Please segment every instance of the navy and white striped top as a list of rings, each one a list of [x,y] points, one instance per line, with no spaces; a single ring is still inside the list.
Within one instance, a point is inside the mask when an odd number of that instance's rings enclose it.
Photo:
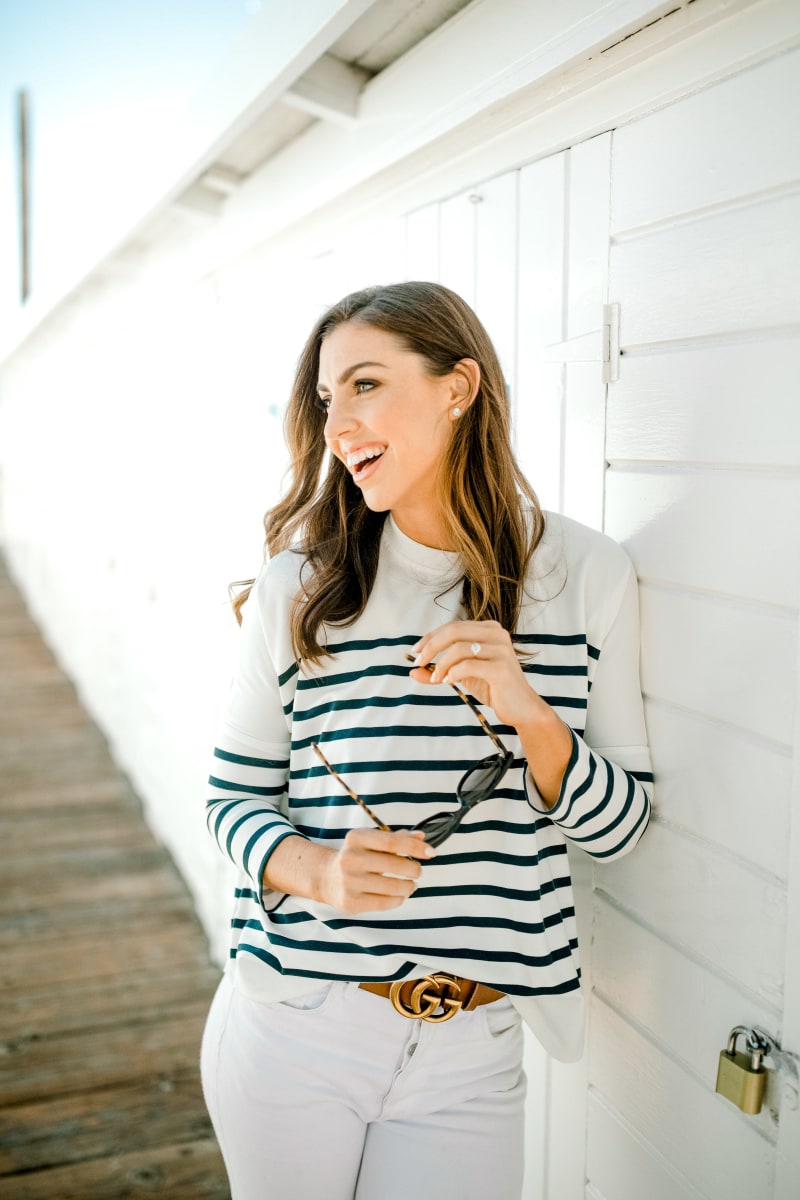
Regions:
[[[651,779],[638,674],[637,582],[627,555],[610,539],[565,518],[548,514],[546,535],[535,553],[528,596],[515,637],[530,682],[574,731],[573,753],[557,805],[548,811],[537,794],[514,730],[488,718],[516,758],[493,798],[477,805],[428,863],[412,897],[396,910],[345,917],[324,904],[262,890],[263,872],[273,848],[291,833],[337,848],[351,828],[371,822],[320,763],[310,746],[316,740],[336,769],[390,827],[410,827],[431,814],[456,807],[455,788],[464,771],[493,750],[485,734],[450,686],[416,685],[404,656],[424,633],[463,614],[457,557],[413,543],[388,517],[383,533],[377,579],[365,611],[351,626],[327,630],[328,656],[319,668],[298,667],[290,647],[288,615],[302,560],[288,551],[266,564],[244,608],[239,666],[213,761],[207,823],[219,845],[239,869],[230,948],[237,986],[265,1001],[285,999],[330,980],[392,980],[442,970],[484,982],[508,994],[551,1052],[564,1059],[580,1054],[580,976],[573,897],[565,838],[604,863],[632,850],[647,825]]]

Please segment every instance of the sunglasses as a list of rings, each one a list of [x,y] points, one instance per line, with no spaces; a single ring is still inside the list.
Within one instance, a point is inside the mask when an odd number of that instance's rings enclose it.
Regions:
[[[513,754],[501,741],[471,698],[454,682],[450,686],[472,711],[497,749],[497,753],[480,760],[467,770],[457,785],[456,794],[460,807],[454,811],[435,814],[418,823],[413,829],[423,832],[425,841],[436,848],[459,827],[468,812],[482,801],[490,798],[513,762]],[[328,771],[381,830],[391,833],[391,828],[382,821],[365,802],[345,781],[328,761],[317,743],[311,743],[313,749]],[[413,654],[405,654],[406,660],[415,662]]]

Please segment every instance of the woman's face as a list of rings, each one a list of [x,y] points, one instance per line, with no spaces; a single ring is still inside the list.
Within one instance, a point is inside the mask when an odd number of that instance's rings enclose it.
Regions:
[[[441,548],[441,527],[436,496],[437,475],[452,432],[453,406],[465,407],[471,381],[459,367],[445,377],[430,376],[424,358],[406,349],[393,334],[362,324],[351,322],[339,325],[321,342],[318,393],[327,413],[324,435],[329,450],[347,467],[372,511],[391,511],[400,529],[416,541]]]

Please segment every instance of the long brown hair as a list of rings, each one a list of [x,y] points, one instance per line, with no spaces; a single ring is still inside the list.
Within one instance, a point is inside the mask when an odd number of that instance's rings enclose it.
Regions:
[[[405,347],[423,358],[432,377],[448,375],[462,358],[475,359],[482,375],[477,395],[455,424],[439,478],[441,513],[449,550],[457,551],[463,566],[463,605],[469,619],[494,619],[511,632],[516,628],[530,558],[543,533],[544,521],[536,496],[516,462],[510,441],[510,412],[505,381],[491,340],[472,309],[455,293],[437,283],[405,282],[361,290],[345,297],[318,320],[299,359],[285,421],[285,435],[291,458],[286,493],[265,515],[266,549],[270,556],[293,547],[308,563],[291,615],[291,638],[296,658],[318,663],[326,651],[320,636],[322,625],[348,625],[364,610],[376,577],[381,532],[387,513],[370,511],[346,467],[333,455],[323,476],[325,414],[316,403],[321,341],[343,322],[357,322],[393,334]],[[250,587],[239,593],[233,601],[238,620]]]

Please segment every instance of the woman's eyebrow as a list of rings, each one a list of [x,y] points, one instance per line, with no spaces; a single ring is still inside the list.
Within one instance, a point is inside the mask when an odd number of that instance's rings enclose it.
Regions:
[[[363,361],[352,365],[342,372],[337,381],[338,385],[341,386],[357,371],[366,367],[378,367],[386,369],[386,365],[375,361]],[[318,389],[324,386],[321,380],[318,380]]]

